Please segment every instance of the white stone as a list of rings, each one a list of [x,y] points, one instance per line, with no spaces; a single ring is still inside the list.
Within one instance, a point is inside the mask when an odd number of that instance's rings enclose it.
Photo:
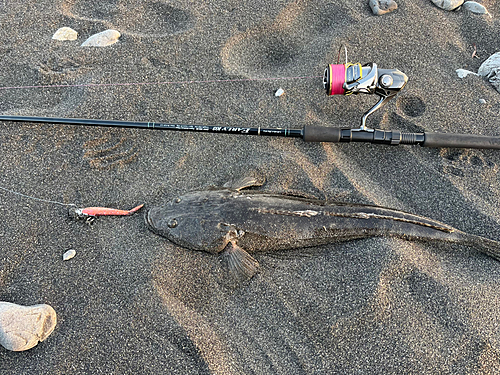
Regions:
[[[476,2],[472,1],[466,1],[463,5],[463,7],[464,9],[477,14],[489,14],[486,8],[482,5]]]
[[[500,92],[500,52],[497,52],[484,61],[480,67],[478,71],[479,75],[488,79],[490,83],[494,86],[496,90]]]
[[[369,6],[371,7],[372,11],[375,15],[379,15],[379,16],[393,11],[397,9],[397,3],[393,0],[369,0]]]
[[[63,254],[63,260],[66,261],[71,259],[76,255],[76,251],[73,249],[71,249],[67,251]]]
[[[486,100],[481,98],[480,100],[479,98],[479,103],[482,104],[486,104]]]
[[[81,45],[82,47],[86,46],[103,47],[111,45],[117,42],[121,34],[115,30],[110,29],[105,31],[95,34],[90,37]]]
[[[478,75],[478,74],[468,70],[462,69],[457,69],[456,72],[459,78],[464,78],[470,74],[474,75]]]
[[[451,10],[455,9],[463,4],[464,0],[431,0],[436,6],[445,10],[451,11]]]
[[[284,90],[281,88],[280,88],[275,92],[275,96],[278,97],[282,96],[284,94]]]
[[[23,306],[7,302],[0,302],[0,344],[9,350],[16,351],[22,351],[27,350],[35,346],[40,342],[45,340],[53,331],[57,322],[57,318],[56,313],[52,307],[46,304],[42,304],[31,306]]]
[[[78,33],[74,30],[68,27],[63,27],[59,29],[58,29],[53,36],[52,39],[63,41],[70,40],[76,40],[78,35]]]

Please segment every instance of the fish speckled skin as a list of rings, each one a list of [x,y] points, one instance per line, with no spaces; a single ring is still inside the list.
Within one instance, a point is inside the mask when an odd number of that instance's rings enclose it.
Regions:
[[[224,252],[229,245],[249,253],[307,247],[340,241],[370,237],[391,236],[409,240],[438,241],[445,241],[477,246],[478,249],[500,260],[500,242],[465,233],[438,221],[392,209],[369,205],[335,204],[315,200],[269,194],[253,191],[240,191],[227,189],[192,192],[184,195],[162,206],[152,208],[146,215],[146,221],[150,229],[174,243],[186,248],[214,253]]]

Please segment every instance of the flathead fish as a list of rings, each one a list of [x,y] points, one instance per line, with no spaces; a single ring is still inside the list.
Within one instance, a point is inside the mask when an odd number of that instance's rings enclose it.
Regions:
[[[373,237],[396,237],[408,240],[427,241],[440,241],[463,244],[472,246],[500,261],[500,242],[463,232],[439,221],[384,207],[343,203],[328,203],[318,200],[270,194],[256,191],[242,191],[243,188],[262,184],[252,179],[243,179],[234,186],[213,190],[191,192],[176,198],[164,205],[150,209],[144,216],[149,228],[156,233],[183,247],[222,255],[226,260],[230,271],[238,278],[250,278],[257,272],[258,262],[249,254],[254,252],[280,250],[314,246],[341,241]]]

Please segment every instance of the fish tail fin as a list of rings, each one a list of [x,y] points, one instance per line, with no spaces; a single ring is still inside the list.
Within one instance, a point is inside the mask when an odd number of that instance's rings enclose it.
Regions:
[[[145,205],[143,204],[140,205],[128,211],[127,215],[131,215],[138,211],[139,210]]]
[[[227,263],[228,269],[231,274],[235,279],[244,281],[253,277],[257,271],[259,266],[259,263],[243,249],[231,242],[230,242],[227,247],[222,254],[223,260]]]
[[[478,251],[483,253],[492,257],[498,261],[500,261],[500,242],[498,241],[479,236],[471,234],[467,234],[465,238],[465,242],[469,245],[476,247]]]

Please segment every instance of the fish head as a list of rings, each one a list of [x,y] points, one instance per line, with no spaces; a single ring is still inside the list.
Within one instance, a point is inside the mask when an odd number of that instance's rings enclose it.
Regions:
[[[194,250],[206,251],[212,253],[220,253],[229,242],[227,226],[221,225],[225,203],[230,199],[232,192],[228,190],[215,191],[208,191],[192,192],[176,198],[161,206],[151,208],[145,215],[146,222],[150,230],[166,238],[177,245]]]

